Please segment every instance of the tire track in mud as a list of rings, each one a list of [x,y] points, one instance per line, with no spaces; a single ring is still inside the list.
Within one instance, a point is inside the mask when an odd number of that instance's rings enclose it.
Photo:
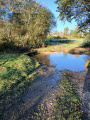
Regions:
[[[27,119],[28,115],[32,115],[33,112],[36,111],[38,106],[43,103],[47,100],[48,101],[53,93],[55,94],[54,88],[55,90],[60,82],[60,78],[61,72],[56,70],[56,68],[43,66],[39,69],[38,68],[39,76],[28,90],[26,93],[24,93],[20,99],[19,103],[14,105],[15,106],[12,106],[7,112],[6,110],[3,116],[3,119],[1,120],[23,120]]]

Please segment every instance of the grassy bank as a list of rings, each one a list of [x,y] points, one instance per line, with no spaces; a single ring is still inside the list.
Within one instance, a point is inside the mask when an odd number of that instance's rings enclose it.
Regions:
[[[70,83],[70,75],[69,77],[67,70],[65,73],[65,70],[62,74],[62,76],[60,86],[60,92],[58,98],[57,96],[56,111],[54,112],[58,113],[56,115],[57,120],[77,120],[75,119],[80,120],[87,120],[87,119],[82,110],[82,104],[78,97],[77,96],[76,89],[74,85],[73,85],[71,81]]]
[[[12,53],[6,54],[8,53],[0,53],[0,99],[1,97],[0,101],[1,105],[0,109],[0,113],[2,114],[2,110],[3,112],[5,106],[3,105],[9,101],[10,101],[11,96],[13,96],[13,99],[19,96],[26,88],[26,87],[30,85],[38,75],[38,73],[34,71],[40,66],[40,63],[36,60],[25,55]],[[5,101],[6,99],[6,102]]]

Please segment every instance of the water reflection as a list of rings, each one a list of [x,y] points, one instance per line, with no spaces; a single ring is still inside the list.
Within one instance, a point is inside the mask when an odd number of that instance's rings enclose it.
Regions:
[[[88,55],[83,54],[81,55],[69,54],[68,52],[67,54],[62,52],[61,54],[55,54],[45,55],[39,54],[33,57],[41,61],[45,64],[47,65],[51,65],[52,67],[52,65],[56,66],[56,68],[60,70],[61,69],[65,69],[79,71],[87,70],[87,66],[90,61],[90,56]]]
[[[50,65],[49,55],[37,54],[39,55],[35,55],[34,58],[36,58],[38,60],[43,62],[44,64],[49,65]]]

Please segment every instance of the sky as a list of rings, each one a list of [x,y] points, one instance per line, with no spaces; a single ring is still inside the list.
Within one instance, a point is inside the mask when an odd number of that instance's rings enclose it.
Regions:
[[[57,22],[57,26],[53,29],[52,28],[52,32],[56,31],[60,32],[58,31],[62,31],[63,32],[65,27],[68,27],[70,30],[73,29],[71,30],[75,29],[76,25],[77,25],[75,21],[73,20],[71,23],[66,21],[65,24],[62,20],[61,22],[59,18],[56,18],[59,16],[59,12],[56,12],[57,8],[57,4],[54,3],[55,0],[35,0],[38,2],[43,5],[43,6],[47,8],[53,13],[55,17]]]

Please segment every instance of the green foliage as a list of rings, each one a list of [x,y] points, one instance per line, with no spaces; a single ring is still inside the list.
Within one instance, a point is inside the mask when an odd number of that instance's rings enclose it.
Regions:
[[[30,48],[41,47],[44,42],[44,38],[45,39],[47,34],[50,30],[51,28],[55,26],[55,20],[53,14],[47,9],[43,7],[36,2],[32,0],[22,0],[21,2],[18,0],[6,0],[2,2],[1,3],[1,7],[0,12],[3,11],[0,17],[1,22],[0,27],[0,38],[1,40],[0,45],[2,41],[3,42],[7,42],[8,43],[13,42],[15,46],[20,46]],[[5,13],[4,10],[6,9],[7,9]]]
[[[67,38],[69,30],[69,28],[67,27],[65,28],[64,29],[64,37],[66,37]]]
[[[88,68],[90,71],[90,63],[89,61]]]
[[[67,26],[65,29],[64,27],[64,32],[60,31],[58,32],[56,31],[52,34],[48,34],[47,37],[49,39],[57,38],[58,39],[68,39],[79,38],[83,38],[87,36],[88,32],[87,30],[83,31],[80,29],[79,30],[77,26],[74,30],[69,30],[69,29]]]
[[[40,65],[40,63],[36,60],[26,55],[10,53],[9,54],[5,53],[0,53],[0,116],[1,116],[4,110],[6,104],[4,103],[8,103],[7,106],[12,105],[13,102],[17,101],[21,94],[26,90],[27,86],[30,86],[35,79],[37,78],[38,74],[39,73],[34,70],[37,69]],[[13,99],[12,101],[12,97],[13,95]]]
[[[86,39],[87,42],[90,42],[90,34],[88,34],[85,39]]]
[[[59,15],[60,19],[65,21],[66,20],[70,22],[74,19],[75,19],[79,27],[83,29],[89,29],[90,23],[90,18],[89,20],[90,16],[90,8],[89,10],[90,5],[90,1],[88,0],[56,0],[55,4],[56,3],[58,5],[57,10],[60,14]]]
[[[84,41],[83,46],[88,47],[90,47],[90,34],[88,34],[85,39],[85,43]]]
[[[70,37],[73,38],[81,38],[85,37],[84,32],[82,32],[77,29],[73,30],[71,30],[70,33]]]

